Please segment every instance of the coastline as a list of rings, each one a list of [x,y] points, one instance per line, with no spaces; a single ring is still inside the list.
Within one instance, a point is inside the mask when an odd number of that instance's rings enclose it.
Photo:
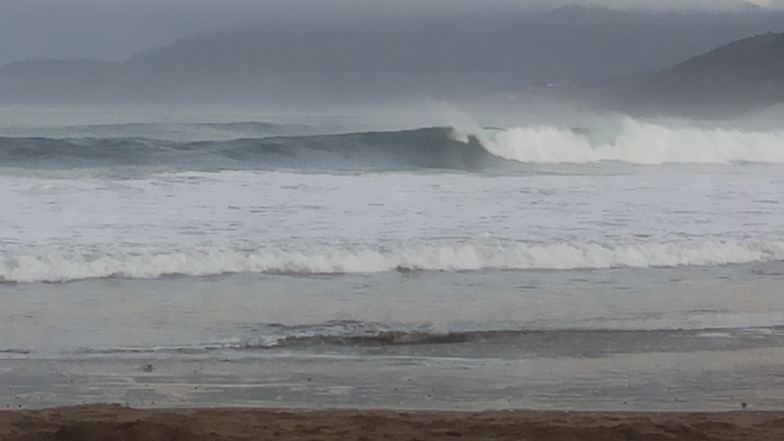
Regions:
[[[784,439],[784,411],[768,412],[745,411],[719,412],[602,412],[530,411],[525,410],[472,412],[432,411],[350,410],[282,410],[247,408],[179,409],[135,409],[123,406],[98,404],[34,410],[0,410],[0,441],[35,440],[89,441],[94,440],[242,440],[265,439],[294,440],[356,440],[399,439],[424,441],[443,439],[480,440],[582,440],[601,441],[624,440],[656,440],[763,441]]]

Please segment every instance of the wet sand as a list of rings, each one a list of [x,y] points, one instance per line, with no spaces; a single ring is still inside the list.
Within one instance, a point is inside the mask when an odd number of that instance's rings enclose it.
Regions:
[[[581,440],[600,441],[623,440],[676,440],[779,441],[784,439],[784,412],[755,412],[749,411],[702,413],[561,412],[551,411],[463,412],[348,410],[322,410],[216,409],[140,410],[117,405],[90,405],[38,410],[0,411],[0,440],[10,441],[177,440],[256,440],[260,439],[365,441],[382,439],[427,441],[444,439],[477,440]]]
[[[784,410],[784,346],[732,350],[611,354],[606,356],[515,359],[506,360],[406,357],[255,356],[241,351],[233,354],[143,354],[82,356],[73,358],[31,359],[24,355],[0,361],[0,409],[40,409],[91,403],[118,403],[136,408],[200,408],[204,407],[425,410],[463,411],[525,409],[540,410],[668,412],[740,411],[745,401],[749,411],[775,411]]]
[[[397,440],[554,440],[558,441],[663,440],[784,441],[784,376],[781,369],[784,347],[777,345],[738,349],[625,353],[599,356],[514,359],[507,360],[407,357],[262,356],[240,352],[217,354],[96,354],[68,358],[36,359],[24,354],[6,354],[0,365],[0,441],[268,440],[346,441]],[[119,405],[72,405],[81,403],[123,403]]]

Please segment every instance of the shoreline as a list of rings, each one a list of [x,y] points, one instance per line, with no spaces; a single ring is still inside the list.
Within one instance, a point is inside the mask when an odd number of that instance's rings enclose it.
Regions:
[[[443,439],[480,440],[589,440],[593,441],[640,440],[778,441],[784,438],[784,411],[680,412],[592,412],[519,410],[470,412],[458,411],[360,410],[335,409],[331,410],[254,408],[138,409],[119,405],[96,404],[33,410],[0,410],[0,441],[93,440],[242,440],[265,439],[294,440],[355,440],[396,439],[425,441]]]

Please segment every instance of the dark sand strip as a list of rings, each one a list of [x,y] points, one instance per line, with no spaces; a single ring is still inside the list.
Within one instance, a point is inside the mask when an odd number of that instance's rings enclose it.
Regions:
[[[89,405],[41,410],[21,410],[0,412],[0,440],[5,441],[72,441],[213,440],[338,440],[342,441],[397,440],[510,440],[606,441],[623,440],[784,441],[784,412],[660,413],[519,411],[501,412],[457,412],[342,410],[326,411],[283,411],[251,409],[145,410],[106,405]]]

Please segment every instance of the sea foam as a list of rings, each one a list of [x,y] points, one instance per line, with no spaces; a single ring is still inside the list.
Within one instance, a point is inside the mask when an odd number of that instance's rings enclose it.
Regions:
[[[643,268],[654,267],[703,266],[784,260],[784,241],[741,241],[695,240],[669,243],[558,243],[546,244],[518,243],[500,244],[418,245],[381,248],[335,246],[314,248],[306,251],[266,248],[250,251],[226,249],[193,249],[170,251],[147,249],[77,252],[59,252],[16,254],[5,254],[0,257],[0,280],[7,282],[63,282],[83,279],[112,277],[133,278],[153,278],[171,275],[202,276],[239,273],[282,273],[296,275],[322,274],[371,273],[401,270],[424,271],[465,271],[495,269],[501,270]]]
[[[609,127],[593,129],[570,129],[551,126],[535,126],[512,128],[504,130],[482,131],[475,134],[483,146],[492,154],[505,159],[529,163],[592,163],[604,161],[614,161],[641,164],[689,163],[700,164],[727,164],[744,162],[784,164],[784,131],[750,132],[717,128],[671,127],[628,119],[624,119],[617,128]]]

